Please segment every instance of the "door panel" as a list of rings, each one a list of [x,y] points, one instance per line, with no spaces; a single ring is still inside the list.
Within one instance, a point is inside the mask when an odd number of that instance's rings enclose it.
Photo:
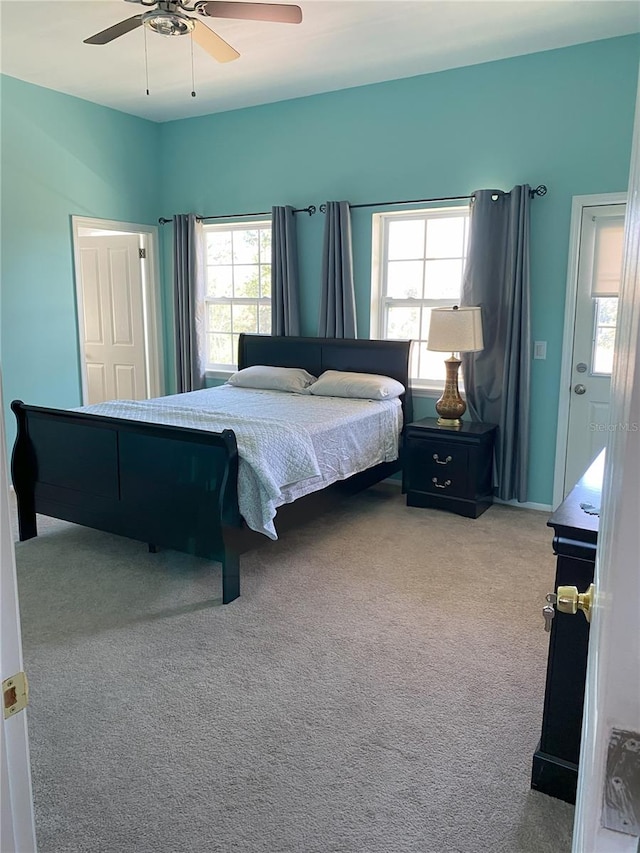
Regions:
[[[129,254],[128,250],[108,247],[109,268],[110,304],[112,323],[112,341],[114,345],[133,346],[135,340],[133,310],[141,315],[141,299],[140,288],[132,286]]]
[[[116,395],[116,399],[138,399],[137,395],[136,378],[134,370],[131,365],[115,365],[114,368]]]
[[[83,307],[85,343],[104,343],[102,332],[103,324],[100,297],[100,280],[98,250],[93,248],[88,247],[80,249],[81,271],[83,286]]]
[[[107,388],[104,364],[92,363],[87,363],[86,368],[88,396],[87,404],[90,404],[107,400]]]
[[[601,348],[609,342],[612,349],[615,330],[615,320],[608,316],[603,301],[617,300],[622,261],[622,234],[624,226],[625,204],[584,207],[581,228],[569,414],[569,422],[564,485],[564,496],[568,494],[606,443],[609,426],[609,403],[610,375],[608,368],[602,369],[609,361]],[[600,341],[600,351],[596,351],[596,343]]]
[[[88,404],[114,399],[143,399],[148,397],[145,329],[144,322],[142,279],[139,251],[139,235],[110,235],[78,238],[81,261],[85,368],[87,380]]]

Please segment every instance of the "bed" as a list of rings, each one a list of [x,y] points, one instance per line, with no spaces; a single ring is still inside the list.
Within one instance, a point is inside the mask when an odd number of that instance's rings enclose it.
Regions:
[[[11,405],[19,427],[12,455],[12,476],[17,499],[20,541],[37,536],[36,512],[146,542],[152,551],[161,546],[221,562],[222,568],[222,600],[225,605],[240,595],[240,555],[266,537],[248,527],[241,513],[238,487],[240,463],[235,429],[222,428],[218,431],[132,419],[131,412],[124,417],[30,406],[16,399]],[[376,341],[241,335],[239,341],[239,370],[254,365],[303,368],[316,377],[329,370],[384,374],[398,380],[408,389],[409,341]],[[274,528],[280,532],[315,514],[328,493],[319,478],[315,489],[291,487],[277,511]],[[344,479],[342,471],[335,485],[356,492],[400,470],[401,458],[379,463]],[[410,390],[400,398],[403,424],[413,419]],[[195,408],[190,395],[179,395],[190,404],[184,410]]]

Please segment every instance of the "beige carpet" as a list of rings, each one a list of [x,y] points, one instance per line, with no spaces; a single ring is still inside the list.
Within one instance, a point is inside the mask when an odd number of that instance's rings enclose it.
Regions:
[[[272,545],[242,557],[242,598],[227,607],[219,606],[219,567],[172,551],[150,556],[142,544],[43,518],[39,538],[17,546],[26,666],[31,682],[30,730],[38,838],[40,851],[280,853],[557,853],[570,850],[573,808],[529,789],[530,762],[539,736],[548,640],[539,614],[545,593],[552,588],[554,562],[545,514],[496,505],[476,521],[437,511],[407,508],[397,488],[382,484],[340,504],[330,513]]]

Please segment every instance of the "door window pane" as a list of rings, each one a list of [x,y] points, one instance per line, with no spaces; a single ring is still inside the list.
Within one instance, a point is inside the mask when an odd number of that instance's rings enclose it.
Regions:
[[[611,374],[613,365],[614,345],[618,306],[618,297],[602,297],[595,300],[595,330],[593,356],[593,366],[592,370],[594,374]]]

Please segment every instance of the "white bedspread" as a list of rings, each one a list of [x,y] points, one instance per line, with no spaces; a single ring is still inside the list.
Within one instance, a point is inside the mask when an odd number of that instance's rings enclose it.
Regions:
[[[239,455],[238,498],[240,511],[249,527],[274,539],[278,538],[273,521],[277,507],[379,463],[397,459],[399,434],[402,427],[402,413],[399,401],[372,401],[320,397],[225,386],[143,401],[115,401],[84,407],[78,410],[114,417],[168,424],[219,432],[226,428],[235,431]]]

